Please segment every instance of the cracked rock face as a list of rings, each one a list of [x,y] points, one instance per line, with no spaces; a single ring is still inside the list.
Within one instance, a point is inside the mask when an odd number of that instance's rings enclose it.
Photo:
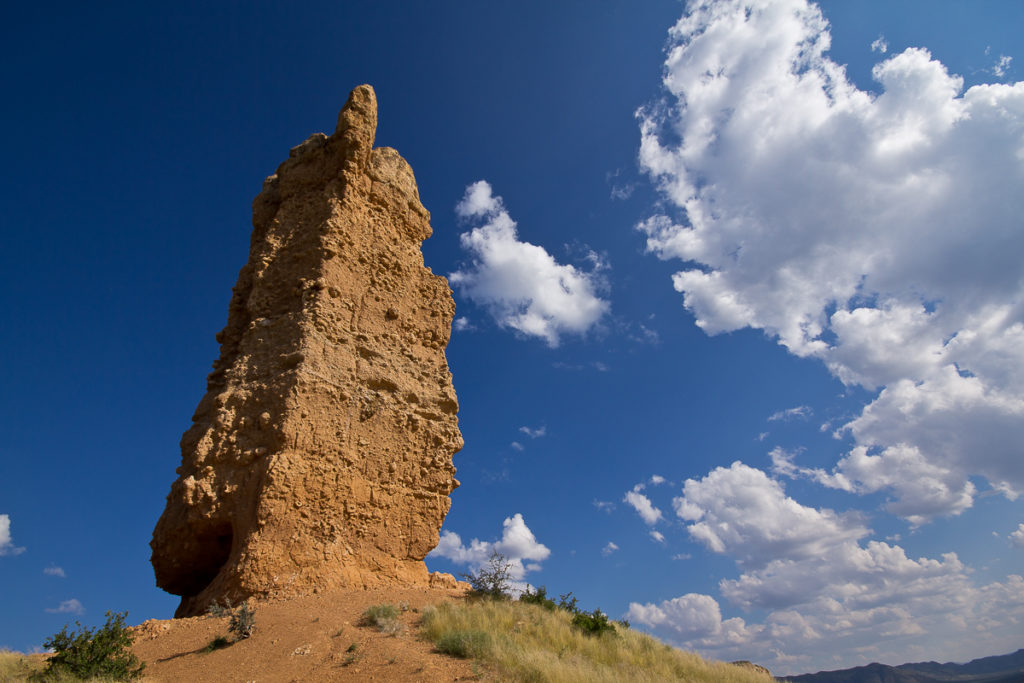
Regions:
[[[435,546],[457,482],[451,456],[463,446],[457,420],[458,406],[445,354],[455,306],[447,281],[424,266],[420,243],[431,234],[429,214],[420,202],[412,169],[393,148],[373,148],[377,104],[372,88],[364,85],[351,92],[333,135],[315,134],[293,150],[254,201],[250,254],[233,291],[227,326],[217,335],[222,348],[189,430],[181,437],[182,462],[150,544],[158,587],[183,598],[175,616],[201,615],[213,601],[285,597],[332,589],[400,585],[455,584],[450,575],[428,575],[423,558]]]

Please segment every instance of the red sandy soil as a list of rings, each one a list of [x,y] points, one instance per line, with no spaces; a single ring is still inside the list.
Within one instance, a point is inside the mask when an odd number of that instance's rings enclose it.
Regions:
[[[136,637],[132,651],[146,663],[145,679],[149,681],[198,683],[206,681],[267,683],[281,681],[463,681],[480,679],[472,663],[435,652],[433,646],[416,635],[421,608],[448,600],[464,600],[466,591],[422,588],[340,591],[254,605],[254,629],[251,637],[205,654],[202,650],[218,635],[234,640],[228,630],[229,618],[211,616],[169,620],[149,620],[133,628]],[[398,617],[405,628],[393,636],[360,624],[362,614],[371,604],[409,605]]]

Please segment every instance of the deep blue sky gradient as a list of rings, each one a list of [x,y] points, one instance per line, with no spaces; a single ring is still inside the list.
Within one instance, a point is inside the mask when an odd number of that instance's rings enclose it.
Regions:
[[[871,396],[843,386],[816,361],[796,359],[756,330],[709,337],[696,327],[669,279],[680,266],[648,256],[635,226],[659,200],[637,169],[637,108],[658,98],[667,30],[683,12],[679,2],[577,2],[112,3],[19,3],[6,9],[0,27],[4,163],[0,263],[0,512],[10,516],[13,541],[24,553],[0,557],[0,645],[28,651],[73,618],[95,625],[107,610],[129,610],[129,622],[170,617],[178,599],[155,589],[147,545],[180,460],[178,441],[202,395],[234,281],[247,256],[252,198],[292,147],[316,131],[330,132],[351,87],[372,83],[380,102],[377,145],[395,147],[411,163],[436,233],[423,244],[426,264],[444,275],[466,262],[453,209],[468,184],[485,177],[519,224],[520,239],[542,245],[561,262],[578,262],[587,247],[606,257],[612,315],[586,338],[567,337],[557,350],[497,328],[482,310],[457,297],[458,309],[478,329],[456,334],[448,350],[466,446],[455,458],[461,482],[445,527],[469,538],[496,539],[503,519],[518,512],[553,555],[530,580],[619,617],[631,601],[654,602],[687,592],[715,593],[720,579],[736,574],[732,561],[701,550],[678,522],[664,529],[672,550],[650,541],[641,521],[620,502],[625,490],[657,473],[678,485],[737,459],[764,469],[770,445],[806,448],[808,466],[829,467],[849,444],[816,430],[820,421],[853,417]],[[970,83],[984,81],[990,52],[1012,54],[1020,45],[1024,6],[1018,2],[830,2],[821,3],[833,26],[833,54],[860,87],[870,89],[871,41],[883,33],[894,51],[921,44]],[[1022,563],[986,531],[1000,518],[1021,518],[1021,504],[985,497],[964,515],[908,534],[904,523],[877,512],[885,496],[854,497],[795,480],[786,489],[803,504],[863,510],[878,537],[901,532],[909,555],[935,557],[953,546],[979,570],[1000,577]],[[817,407],[812,421],[767,425],[769,414],[800,404]],[[86,607],[83,616],[45,612],[73,597]],[[635,342],[640,323],[658,332],[658,344]],[[612,186],[636,186],[626,201],[611,198]],[[530,440],[519,428],[546,426],[546,437]],[[600,549],[613,538],[622,550],[606,560]],[[594,508],[594,499],[617,503],[612,515]],[[437,559],[430,568],[458,572],[464,568]],[[64,568],[66,579],[42,574],[50,565]]]

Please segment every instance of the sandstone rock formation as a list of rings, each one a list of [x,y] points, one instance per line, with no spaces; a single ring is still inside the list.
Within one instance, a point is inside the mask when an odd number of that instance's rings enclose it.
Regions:
[[[410,167],[393,148],[373,148],[377,114],[374,90],[365,85],[355,89],[342,109],[334,135],[315,134],[294,149],[254,201],[250,255],[234,289],[226,328],[217,335],[222,348],[190,427],[181,440],[182,462],[150,545],[158,587],[183,598],[175,616],[200,615],[214,600],[285,597],[331,589],[400,585],[455,584],[449,575],[429,575],[422,559],[439,541],[439,531],[456,485],[452,456],[463,444],[456,417],[458,406],[444,352],[450,335],[454,304],[447,281],[424,266],[420,244],[432,231]]]

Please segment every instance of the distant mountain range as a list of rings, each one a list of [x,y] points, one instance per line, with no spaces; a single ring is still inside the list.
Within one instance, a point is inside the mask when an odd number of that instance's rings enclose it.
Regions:
[[[965,664],[928,662],[914,663],[892,666],[874,663],[861,667],[778,678],[777,680],[795,683],[1004,683],[1024,683],[1024,648],[1011,654],[975,659]]]

